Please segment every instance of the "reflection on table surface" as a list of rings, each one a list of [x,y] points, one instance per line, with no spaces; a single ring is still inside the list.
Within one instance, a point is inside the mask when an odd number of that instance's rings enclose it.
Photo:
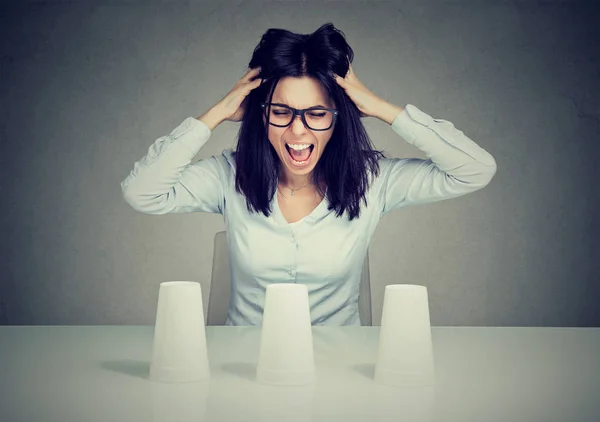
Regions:
[[[600,421],[600,328],[475,327],[432,327],[436,375],[436,383],[430,387],[402,388],[379,385],[372,381],[380,327],[312,327],[317,380],[313,385],[297,387],[278,387],[258,384],[255,379],[261,327],[208,327],[206,332],[211,370],[210,380],[186,384],[159,384],[147,380],[152,348],[153,327],[131,326],[20,326],[0,328],[0,421],[182,421],[416,421]]]

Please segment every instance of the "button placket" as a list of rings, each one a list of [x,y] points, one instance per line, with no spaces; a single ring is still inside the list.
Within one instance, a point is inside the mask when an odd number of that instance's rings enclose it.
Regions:
[[[289,275],[292,281],[295,282],[296,275],[297,257],[298,252],[296,232],[292,229],[291,230],[291,234],[290,241],[293,245],[294,243],[293,260],[292,265],[288,272]]]

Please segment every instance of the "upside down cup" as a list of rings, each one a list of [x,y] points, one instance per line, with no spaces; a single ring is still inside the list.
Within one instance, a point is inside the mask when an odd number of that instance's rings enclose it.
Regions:
[[[406,284],[386,285],[374,380],[378,383],[386,385],[406,387],[432,386],[435,380],[433,353],[427,290],[425,286]]]
[[[315,369],[313,353],[313,344],[307,285],[298,284],[275,283],[267,286],[261,332],[261,337],[257,370],[257,381],[264,384],[281,385],[304,385],[312,383],[315,379]]]
[[[149,380],[160,382],[194,382],[210,378],[205,329],[201,287],[199,283],[188,281],[169,281],[160,284],[154,336],[152,358],[149,374]]]

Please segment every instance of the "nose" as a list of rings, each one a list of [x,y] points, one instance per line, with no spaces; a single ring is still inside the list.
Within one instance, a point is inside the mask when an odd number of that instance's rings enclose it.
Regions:
[[[293,120],[291,124],[290,124],[292,132],[296,134],[300,134],[305,133],[307,129],[304,124],[300,115],[296,115]]]

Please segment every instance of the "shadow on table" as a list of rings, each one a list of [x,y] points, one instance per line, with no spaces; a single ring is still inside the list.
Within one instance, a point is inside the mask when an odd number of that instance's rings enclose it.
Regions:
[[[234,363],[229,363],[221,365],[222,370],[227,373],[232,374],[238,377],[246,379],[251,381],[255,381],[256,377],[256,364],[240,362],[236,362]]]
[[[148,379],[149,375],[150,366],[149,362],[130,359],[124,360],[114,360],[101,362],[101,366],[103,369],[123,374],[132,376],[137,378]],[[234,375],[237,377],[246,379],[254,382],[256,378],[256,364],[240,362],[223,364],[221,367],[224,372]]]
[[[375,379],[374,378],[375,368],[375,364],[367,363],[363,363],[361,364],[357,364],[352,366],[351,368],[365,377],[371,380]]]
[[[150,366],[150,362],[128,359],[126,360],[117,360],[105,361],[101,362],[101,367],[104,369],[123,374],[129,375],[135,377],[144,379],[148,379]]]

